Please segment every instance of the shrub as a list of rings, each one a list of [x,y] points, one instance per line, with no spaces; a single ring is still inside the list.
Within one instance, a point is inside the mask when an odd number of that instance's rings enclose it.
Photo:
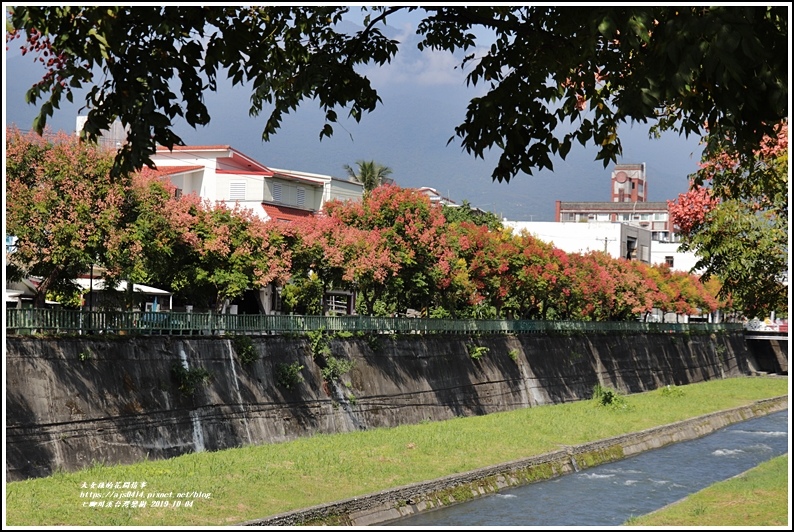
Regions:
[[[326,356],[325,365],[321,370],[322,379],[327,382],[331,382],[337,380],[344,374],[350,371],[354,365],[352,360],[343,359],[332,356]]]
[[[177,381],[180,392],[186,395],[192,395],[198,386],[207,383],[212,375],[206,369],[200,367],[187,369],[182,365],[178,363],[172,366],[172,371]]]
[[[468,346],[468,352],[470,357],[474,360],[478,360],[482,357],[489,352],[489,348],[485,346],[478,346],[473,344]]]
[[[684,394],[683,390],[673,385],[668,385],[661,388],[659,393],[664,397],[682,397]]]
[[[281,386],[289,389],[296,385],[305,382],[301,372],[305,367],[298,362],[295,362],[291,364],[279,363],[276,365],[275,372],[276,383]]]
[[[616,391],[610,388],[604,387],[600,384],[596,384],[593,393],[593,399],[598,406],[603,406],[613,408],[613,409],[624,410],[629,408],[628,401]]]
[[[323,327],[314,331],[309,331],[307,334],[310,344],[310,350],[313,358],[317,359],[330,356],[331,352],[329,344],[329,339]]]
[[[237,335],[233,337],[234,349],[242,363],[249,364],[259,359],[259,355],[254,347],[250,337],[243,335]]]

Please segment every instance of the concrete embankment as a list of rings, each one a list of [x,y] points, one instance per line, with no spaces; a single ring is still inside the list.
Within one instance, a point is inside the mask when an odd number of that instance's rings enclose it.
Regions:
[[[331,339],[323,356],[309,337],[251,337],[252,358],[247,362],[234,338],[192,337],[6,337],[6,477],[8,481],[50,475],[54,470],[75,471],[97,462],[111,465],[166,458],[196,451],[281,442],[320,433],[335,433],[476,415],[591,398],[596,383],[627,394],[648,391],[669,384],[679,385],[748,374],[754,364],[741,331],[720,333],[568,334],[470,336],[466,335],[388,335]]]
[[[432,509],[459,503],[496,492],[502,489],[524,485],[621,459],[670,444],[700,437],[726,426],[758,416],[788,409],[788,396],[783,396],[757,402],[752,405],[727,410],[635,433],[623,435],[581,445],[569,446],[554,452],[449,476],[439,479],[381,491],[373,494],[352,498],[250,521],[240,524],[246,526],[346,525],[361,526],[378,524]]]

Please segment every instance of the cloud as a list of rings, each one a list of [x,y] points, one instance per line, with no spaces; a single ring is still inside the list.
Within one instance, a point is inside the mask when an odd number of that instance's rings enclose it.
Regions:
[[[464,53],[460,52],[454,54],[444,51],[426,49],[421,51],[416,47],[419,41],[413,24],[406,22],[398,28],[389,28],[396,32],[392,38],[400,43],[398,52],[392,62],[382,66],[368,66],[361,72],[372,81],[374,86],[379,87],[394,85],[433,86],[449,86],[464,87],[466,72],[460,68]]]

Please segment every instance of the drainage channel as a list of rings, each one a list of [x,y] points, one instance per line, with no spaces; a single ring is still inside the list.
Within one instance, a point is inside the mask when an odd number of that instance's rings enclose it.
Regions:
[[[447,506],[380,524],[387,526],[579,526],[619,526],[633,516],[644,515],[696,492],[714,483],[730,478],[770,459],[788,452],[789,419],[788,409],[727,426],[703,437],[658,448],[626,459],[581,470],[549,480],[508,489],[463,503]]]

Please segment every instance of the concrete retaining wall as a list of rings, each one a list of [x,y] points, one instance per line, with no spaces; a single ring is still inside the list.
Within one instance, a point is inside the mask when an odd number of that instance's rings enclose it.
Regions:
[[[258,361],[242,364],[231,339],[178,337],[6,338],[6,477],[8,481],[49,475],[56,469],[72,471],[100,462],[116,464],[171,457],[199,450],[216,450],[251,444],[275,443],[319,433],[334,433],[480,414],[589,398],[596,383],[627,393],[637,393],[668,384],[684,384],[747,374],[749,356],[742,332],[709,335],[679,334],[469,336],[465,335],[376,337],[330,340],[332,356],[353,362],[352,370],[327,383],[322,377],[329,360],[312,356],[310,339],[271,336],[252,338]],[[193,393],[180,391],[181,381],[175,368],[207,371],[209,382],[197,384]],[[301,382],[288,387],[276,377],[278,368],[295,363],[302,365]],[[477,361],[469,355],[472,345],[488,349]]]

